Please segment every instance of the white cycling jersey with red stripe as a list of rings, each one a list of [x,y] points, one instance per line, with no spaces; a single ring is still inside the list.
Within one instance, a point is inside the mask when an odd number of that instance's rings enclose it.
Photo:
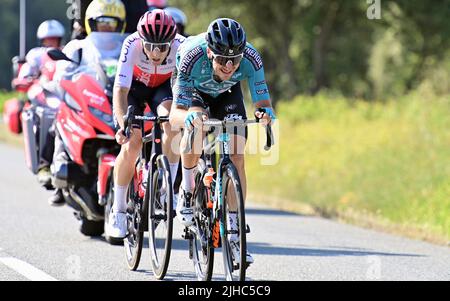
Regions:
[[[133,80],[141,82],[151,88],[158,87],[171,77],[176,65],[176,53],[178,48],[185,39],[184,37],[178,34],[176,36],[172,43],[168,56],[162,64],[158,66],[154,65],[144,52],[142,43],[139,34],[136,32],[125,39],[118,64],[115,82],[116,86],[127,88],[130,88]]]

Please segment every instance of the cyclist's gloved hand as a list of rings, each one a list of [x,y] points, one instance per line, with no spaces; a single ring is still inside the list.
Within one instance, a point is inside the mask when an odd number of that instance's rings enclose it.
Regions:
[[[204,121],[206,119],[206,115],[204,113],[200,112],[189,112],[185,119],[185,123],[186,129],[190,131],[195,127],[200,128],[198,127],[202,127],[203,123],[203,119]]]
[[[255,111],[255,117],[259,119],[264,119],[269,123],[271,123],[276,120],[276,117],[274,112],[272,108],[270,107],[263,107],[265,108],[260,108]]]

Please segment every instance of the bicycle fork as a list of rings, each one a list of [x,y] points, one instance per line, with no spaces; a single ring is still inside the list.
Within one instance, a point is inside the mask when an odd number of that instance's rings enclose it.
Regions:
[[[227,234],[225,232],[226,226],[223,220],[223,215],[226,214],[222,211],[224,199],[223,186],[222,180],[224,171],[225,161],[229,160],[229,147],[230,135],[225,132],[220,134],[218,140],[221,146],[223,153],[223,158],[221,158],[218,167],[218,173],[215,185],[215,192],[213,196],[213,245],[215,249],[221,247],[221,237],[223,237]]]

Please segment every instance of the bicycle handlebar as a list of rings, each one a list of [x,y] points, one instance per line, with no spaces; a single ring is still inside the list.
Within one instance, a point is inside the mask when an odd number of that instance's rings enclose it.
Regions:
[[[224,127],[231,125],[237,126],[241,126],[249,124],[259,124],[261,119],[257,118],[254,120],[235,120],[231,121],[223,120],[224,121],[216,120],[207,120],[203,122],[203,125],[209,127],[213,127],[217,126]],[[266,144],[264,148],[267,152],[274,144],[274,139],[272,129],[270,124],[265,126],[266,132]],[[192,130],[188,130],[187,144],[185,150],[186,153],[192,150],[192,146],[194,142],[194,138],[197,130],[198,129],[194,127]]]
[[[156,115],[149,116],[145,116],[135,115],[134,112],[134,107],[132,106],[128,106],[126,115],[123,116],[124,122],[124,129],[125,135],[128,139],[130,136],[130,127],[134,121],[138,120],[139,121],[147,121],[159,123],[168,122],[170,117],[166,116],[154,116]]]

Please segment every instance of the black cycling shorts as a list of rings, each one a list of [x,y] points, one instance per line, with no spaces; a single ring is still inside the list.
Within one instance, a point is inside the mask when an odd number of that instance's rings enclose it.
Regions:
[[[192,104],[193,107],[201,107],[208,111],[209,118],[221,120],[246,120],[247,118],[243,95],[240,83],[238,83],[229,90],[219,95],[215,98],[208,94],[198,91],[194,92]],[[247,138],[247,127],[234,127],[234,134]]]
[[[142,83],[137,81],[133,81],[128,95],[128,106],[132,105],[134,108],[134,115],[143,115],[145,108],[145,104],[148,104],[153,114],[157,116],[157,107],[162,103],[173,99],[171,86],[169,78],[161,85],[155,88],[151,88]],[[137,121],[132,124],[140,125],[140,122]]]

